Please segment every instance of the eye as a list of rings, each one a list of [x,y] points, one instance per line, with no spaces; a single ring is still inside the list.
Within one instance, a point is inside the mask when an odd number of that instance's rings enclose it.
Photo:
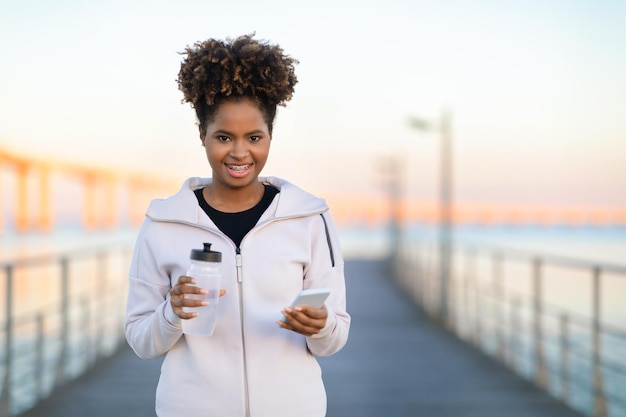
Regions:
[[[229,140],[229,137],[221,135],[219,136],[217,136],[217,140],[221,142],[225,142]]]
[[[262,139],[261,138],[260,136],[252,136],[248,139],[252,142],[256,142]]]

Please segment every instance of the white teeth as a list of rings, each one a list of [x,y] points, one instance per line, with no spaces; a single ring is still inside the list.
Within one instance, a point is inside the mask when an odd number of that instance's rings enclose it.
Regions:
[[[245,164],[247,165],[227,165],[229,168],[233,170],[238,172],[242,172],[246,170],[250,167],[250,164]]]

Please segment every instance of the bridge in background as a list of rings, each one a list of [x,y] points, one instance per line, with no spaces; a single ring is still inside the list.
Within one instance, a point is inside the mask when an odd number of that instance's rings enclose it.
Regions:
[[[80,219],[85,230],[113,229],[124,223],[136,225],[142,221],[145,208],[150,200],[156,196],[164,197],[171,194],[179,187],[179,183],[171,179],[140,173],[26,156],[0,149],[0,230],[1,234],[6,223],[12,225],[18,233],[30,231],[49,232],[62,219]],[[492,225],[497,224],[525,225],[529,224],[544,225],[626,225],[626,209],[607,207],[550,207],[510,205],[494,203],[466,203],[459,201],[451,208],[451,221],[455,223]],[[391,211],[395,218],[404,223],[424,223],[435,224],[441,220],[441,212],[436,202],[406,199],[399,201],[387,198],[386,194],[374,195],[355,195],[348,193],[340,195],[325,195],[331,206],[336,224],[373,224],[386,222]],[[8,215],[9,219],[5,221],[2,217]]]
[[[168,196],[179,186],[168,179],[145,174],[114,169],[83,165],[77,163],[39,158],[14,153],[0,149],[0,211],[0,234],[4,227],[3,215],[10,214],[9,222],[19,234],[27,231],[48,232],[54,228],[58,218],[68,218],[81,219],[82,225],[86,230],[113,229],[124,223],[139,224],[143,219],[144,211],[149,201],[156,196]]]

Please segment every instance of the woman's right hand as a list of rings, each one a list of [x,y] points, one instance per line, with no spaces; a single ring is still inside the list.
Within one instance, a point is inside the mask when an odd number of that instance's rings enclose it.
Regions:
[[[200,307],[208,305],[207,301],[191,299],[184,296],[187,294],[207,295],[207,290],[195,286],[196,282],[192,277],[186,276],[180,276],[175,286],[170,289],[170,303],[175,314],[182,319],[190,319],[195,317],[199,314],[196,312],[187,312],[183,311],[183,307]],[[226,290],[220,289],[220,297],[226,294]]]

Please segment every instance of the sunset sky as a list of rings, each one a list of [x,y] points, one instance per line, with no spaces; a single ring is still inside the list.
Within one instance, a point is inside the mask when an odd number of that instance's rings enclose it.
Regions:
[[[108,1],[32,0],[15,2],[0,1],[0,147],[20,153],[82,161],[87,164],[134,169],[174,177],[179,181],[191,175],[211,175],[200,144],[192,109],[184,103],[175,83],[184,47],[210,37],[225,38],[256,31],[257,37],[280,45],[300,62],[296,69],[299,80],[293,101],[279,110],[270,159],[264,174],[282,176],[318,194],[355,193],[373,195],[381,194],[380,159],[391,155],[404,161],[406,192],[414,198],[436,199],[439,135],[410,130],[407,121],[412,115],[436,120],[444,107],[453,114],[455,197],[462,202],[626,207],[626,1],[486,1],[322,1],[303,3],[291,1]]]

